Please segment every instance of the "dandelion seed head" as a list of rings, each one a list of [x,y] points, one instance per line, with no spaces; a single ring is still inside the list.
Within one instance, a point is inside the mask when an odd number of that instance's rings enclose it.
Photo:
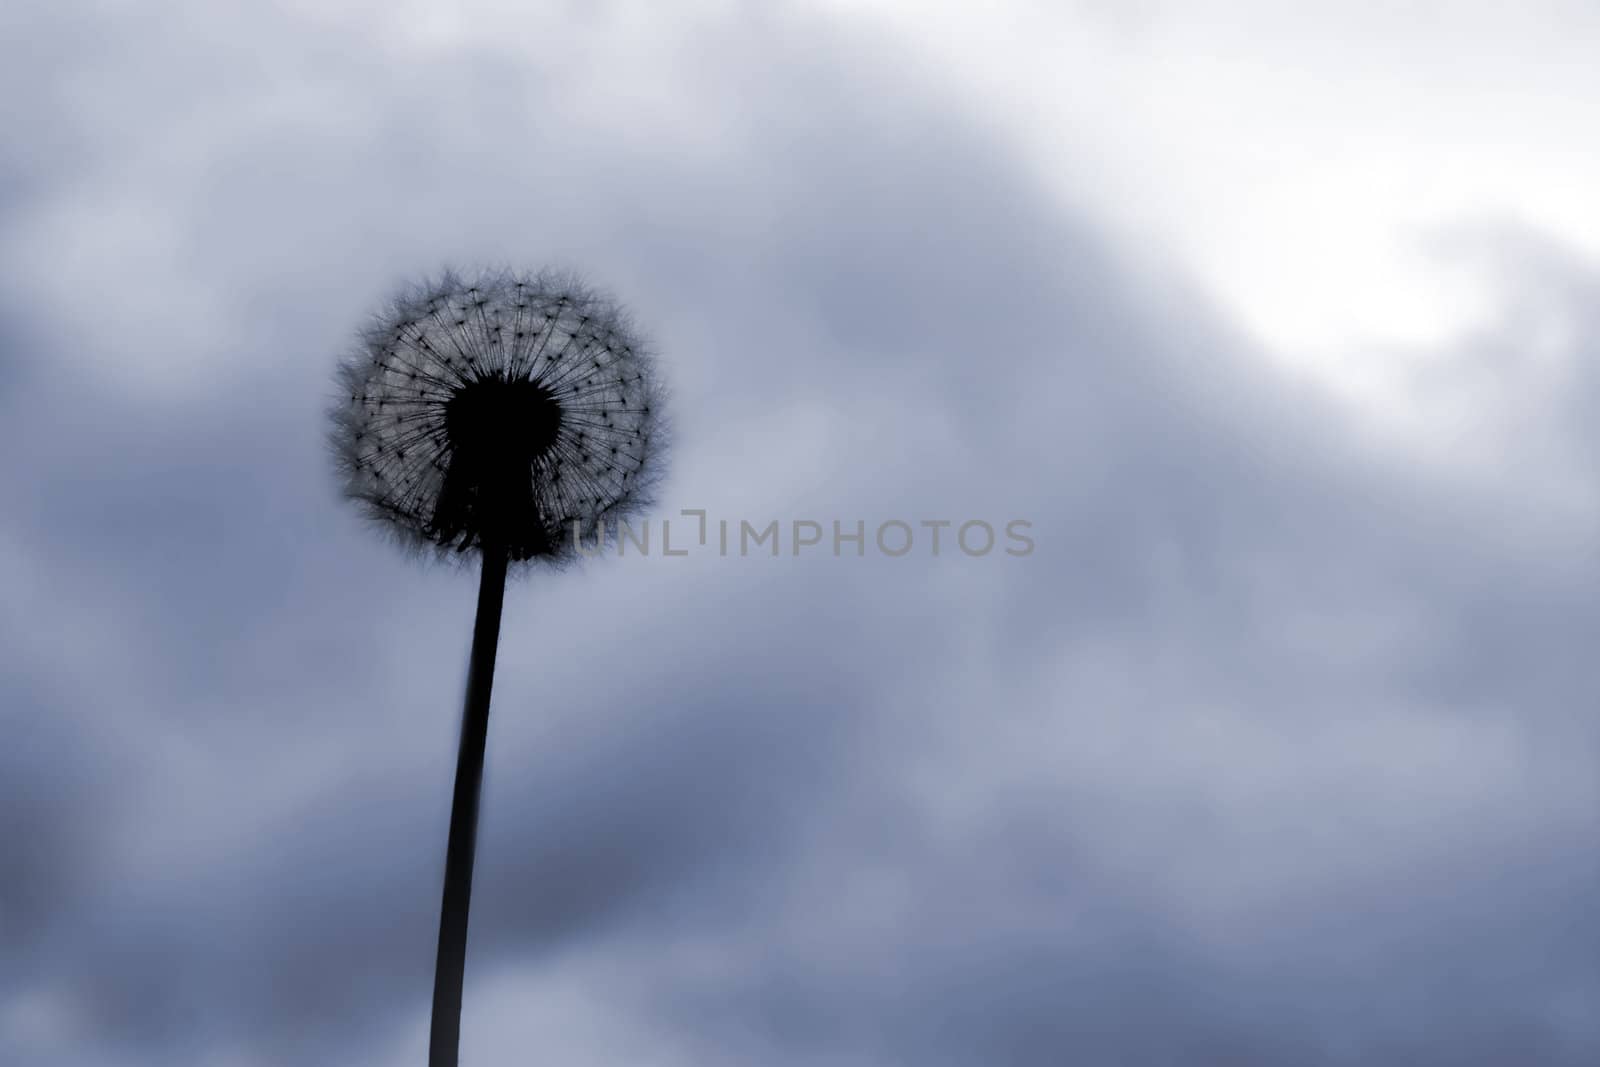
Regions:
[[[659,389],[648,350],[619,306],[568,274],[485,271],[466,278],[451,271],[402,292],[360,335],[359,343],[339,367],[339,400],[333,405],[330,441],[347,495],[409,546],[454,555],[498,544],[514,562],[559,563],[572,559],[574,533],[586,542],[647,505],[665,451]]]

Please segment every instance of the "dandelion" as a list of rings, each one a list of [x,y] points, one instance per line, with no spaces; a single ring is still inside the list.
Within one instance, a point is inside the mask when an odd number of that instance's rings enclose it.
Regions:
[[[568,275],[483,272],[469,278],[450,272],[402,293],[361,335],[359,345],[338,369],[341,391],[333,410],[330,442],[348,495],[406,546],[456,558],[475,553],[481,558],[481,573],[448,841],[430,1037],[430,1067],[457,1065],[467,930],[481,777],[505,583],[510,567],[561,566],[574,560],[579,539],[605,540],[606,527],[646,506],[660,469],[663,438],[659,390],[648,353],[618,306]]]

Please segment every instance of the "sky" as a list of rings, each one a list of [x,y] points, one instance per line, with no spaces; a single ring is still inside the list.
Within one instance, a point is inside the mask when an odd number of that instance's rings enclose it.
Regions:
[[[475,590],[473,571],[406,558],[341,498],[323,440],[335,364],[394,287],[452,264],[572,267],[622,298],[653,343],[669,388],[674,447],[653,521],[780,523],[781,552],[609,555],[508,589],[491,726],[466,986],[462,1062],[807,1067],[1142,1065],[1581,1065],[1600,1058],[1600,658],[1600,142],[1587,132],[1599,91],[1600,18],[1591,5],[942,2],[109,3],[21,1],[0,15],[0,757],[0,1062],[55,1067],[406,1065],[424,1061],[446,823]],[[1002,532],[995,551],[969,555],[950,539],[968,521]],[[893,557],[873,542],[883,522],[909,524],[913,549]],[[818,522],[824,543],[793,551],[793,522]],[[1010,521],[1027,522],[1032,551],[1004,553]],[[833,552],[832,523],[868,539]]]

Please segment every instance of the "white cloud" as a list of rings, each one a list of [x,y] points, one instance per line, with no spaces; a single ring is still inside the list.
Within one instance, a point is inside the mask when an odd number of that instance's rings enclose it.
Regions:
[[[1496,286],[1428,247],[1434,231],[1466,222],[1507,217],[1549,231],[1600,258],[1600,141],[1585,135],[1600,88],[1600,23],[1591,7],[1565,2],[1526,4],[1015,3],[1005,6],[885,1],[829,5],[842,17],[866,17],[915,58],[922,75],[1008,133],[1033,161],[1041,181],[1145,242],[1148,256],[1182,263],[1277,355],[1388,418],[1406,419],[1405,377],[1444,342],[1491,319],[1504,299]]]

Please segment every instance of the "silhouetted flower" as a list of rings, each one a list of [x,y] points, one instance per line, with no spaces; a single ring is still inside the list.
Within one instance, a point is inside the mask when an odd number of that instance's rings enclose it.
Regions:
[[[566,275],[481,273],[468,281],[449,272],[400,296],[363,334],[358,349],[339,366],[343,394],[334,406],[331,440],[349,495],[409,544],[451,554],[478,550],[481,568],[446,855],[429,1045],[429,1067],[457,1067],[478,809],[507,568],[511,562],[561,562],[575,555],[578,540],[602,539],[606,520],[619,519],[648,503],[649,484],[660,468],[661,434],[660,401],[649,358],[618,307]]]
[[[650,358],[619,307],[566,275],[488,272],[466,279],[449,272],[402,295],[362,335],[360,347],[341,365],[340,380],[346,391],[335,410],[332,440],[349,495],[412,544],[451,552],[498,543],[513,561],[559,562],[571,557],[575,536],[588,541],[603,531],[602,521],[623,518],[647,503],[661,443],[660,404]]]

